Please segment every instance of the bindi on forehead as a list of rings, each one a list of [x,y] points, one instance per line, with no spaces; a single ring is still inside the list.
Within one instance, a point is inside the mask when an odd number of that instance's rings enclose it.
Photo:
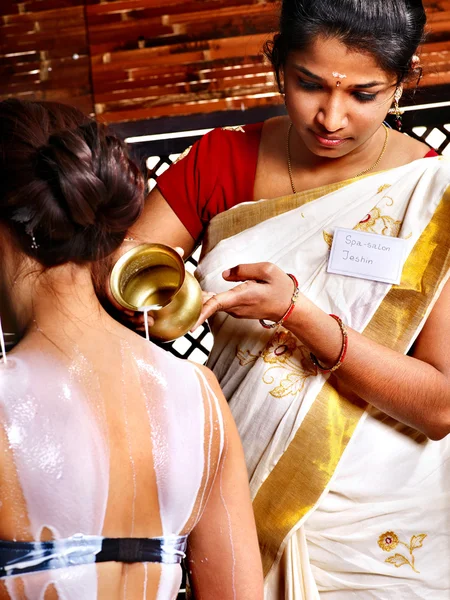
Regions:
[[[332,74],[333,77],[337,79],[336,83],[336,87],[339,87],[341,84],[343,79],[347,78],[347,75],[345,74],[340,73],[336,71],[333,71]]]

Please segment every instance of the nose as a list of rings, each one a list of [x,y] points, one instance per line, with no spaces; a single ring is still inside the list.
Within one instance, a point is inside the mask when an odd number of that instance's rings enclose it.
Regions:
[[[345,104],[338,91],[337,93],[332,93],[323,103],[318,110],[316,118],[321,127],[331,134],[345,128],[348,124],[348,119]]]

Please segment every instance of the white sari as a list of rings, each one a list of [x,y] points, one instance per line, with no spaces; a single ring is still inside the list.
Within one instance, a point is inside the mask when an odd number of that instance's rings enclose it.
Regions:
[[[266,579],[266,599],[312,600],[322,596],[330,600],[386,600],[392,598],[446,600],[450,593],[450,442],[431,442],[418,433],[357,400],[344,398],[333,388],[333,380],[317,372],[305,347],[287,330],[265,331],[256,320],[238,320],[219,312],[211,321],[215,342],[209,361],[228,399],[244,445]],[[233,287],[221,278],[222,271],[237,264],[270,261],[298,277],[301,291],[326,312],[338,314],[350,327],[395,350],[406,353],[413,344],[450,274],[450,162],[442,157],[422,159],[402,167],[283,198],[241,204],[211,220],[197,274],[204,290],[218,292]],[[326,273],[329,249],[336,226],[405,238],[408,254],[400,286]]]

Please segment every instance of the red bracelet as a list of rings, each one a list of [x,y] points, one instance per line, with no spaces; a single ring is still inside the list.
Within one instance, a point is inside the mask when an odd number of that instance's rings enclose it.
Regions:
[[[260,324],[266,329],[272,329],[283,324],[283,323],[292,313],[295,307],[295,305],[299,296],[299,286],[298,282],[296,278],[293,274],[288,273],[286,274],[290,277],[294,284],[294,291],[288,309],[278,322],[268,323],[263,319],[259,320]]]
[[[316,356],[312,353],[310,353],[310,357],[313,363],[322,373],[327,374],[331,373],[335,371],[341,366],[345,359],[347,353],[348,345],[348,334],[347,329],[340,317],[333,314],[328,315],[333,318],[338,322],[342,335],[342,346],[340,354],[338,359],[336,363],[330,368],[324,368],[319,362]]]

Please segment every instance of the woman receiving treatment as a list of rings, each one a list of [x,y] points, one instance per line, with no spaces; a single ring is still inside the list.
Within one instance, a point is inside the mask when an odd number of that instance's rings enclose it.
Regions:
[[[447,347],[450,336],[450,164],[423,144],[383,125],[388,109],[397,109],[404,81],[420,76],[420,63],[416,54],[424,33],[425,13],[420,0],[283,0],[279,32],[267,50],[285,98],[288,115],[232,131],[215,130],[201,139],[186,155],[160,177],[132,234],[139,241],[160,241],[184,247],[187,254],[201,241],[204,245],[197,275],[203,288],[214,295],[205,303],[202,318],[210,317],[215,340],[209,363],[220,383],[235,418],[244,447],[264,567],[266,599],[338,600],[447,599],[450,593],[450,452],[450,354]]]
[[[187,540],[192,587],[199,598],[262,599],[262,572],[243,456],[237,432],[216,380],[207,369],[176,359],[108,317],[98,302],[93,283],[110,264],[109,260],[142,210],[144,181],[120,141],[76,110],[57,104],[0,102],[0,181],[1,315],[13,321],[22,339],[0,366],[0,598],[16,600],[150,600],[173,600],[178,594]]]

